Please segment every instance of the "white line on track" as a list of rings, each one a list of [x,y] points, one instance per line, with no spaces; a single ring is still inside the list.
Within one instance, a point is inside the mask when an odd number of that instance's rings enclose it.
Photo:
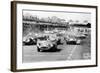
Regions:
[[[77,46],[76,44],[70,53],[67,59],[70,60],[73,54],[77,47]]]

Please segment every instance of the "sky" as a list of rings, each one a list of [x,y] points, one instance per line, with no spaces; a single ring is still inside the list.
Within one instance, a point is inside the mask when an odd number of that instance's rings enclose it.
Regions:
[[[23,15],[29,15],[38,16],[39,18],[43,18],[41,17],[45,18],[49,17],[56,16],[59,18],[64,19],[67,21],[71,19],[74,21],[78,21],[77,20],[81,23],[85,20],[86,20],[91,23],[91,13],[83,12],[75,12],[65,11],[67,12],[63,11],[64,12],[56,11],[49,11],[37,10],[39,11],[35,10],[23,10]]]

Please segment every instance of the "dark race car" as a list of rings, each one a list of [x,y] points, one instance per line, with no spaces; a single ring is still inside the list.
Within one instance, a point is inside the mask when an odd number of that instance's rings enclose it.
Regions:
[[[33,38],[35,39],[31,38],[27,38],[24,42],[23,40],[23,45],[36,45],[37,39]]]
[[[67,44],[75,44],[79,45],[81,42],[81,40],[71,36],[66,38],[65,39]]]

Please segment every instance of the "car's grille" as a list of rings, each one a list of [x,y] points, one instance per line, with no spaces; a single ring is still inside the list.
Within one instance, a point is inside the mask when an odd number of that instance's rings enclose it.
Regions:
[[[42,50],[48,50],[50,48],[46,47],[41,47]]]

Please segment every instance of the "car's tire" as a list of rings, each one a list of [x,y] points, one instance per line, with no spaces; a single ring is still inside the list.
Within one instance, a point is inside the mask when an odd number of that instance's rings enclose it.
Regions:
[[[61,44],[61,40],[60,38],[57,42],[57,45],[60,45]]]
[[[42,51],[38,46],[37,49],[38,52],[42,52]]]
[[[57,50],[57,45],[54,45],[52,48],[53,51]]]

